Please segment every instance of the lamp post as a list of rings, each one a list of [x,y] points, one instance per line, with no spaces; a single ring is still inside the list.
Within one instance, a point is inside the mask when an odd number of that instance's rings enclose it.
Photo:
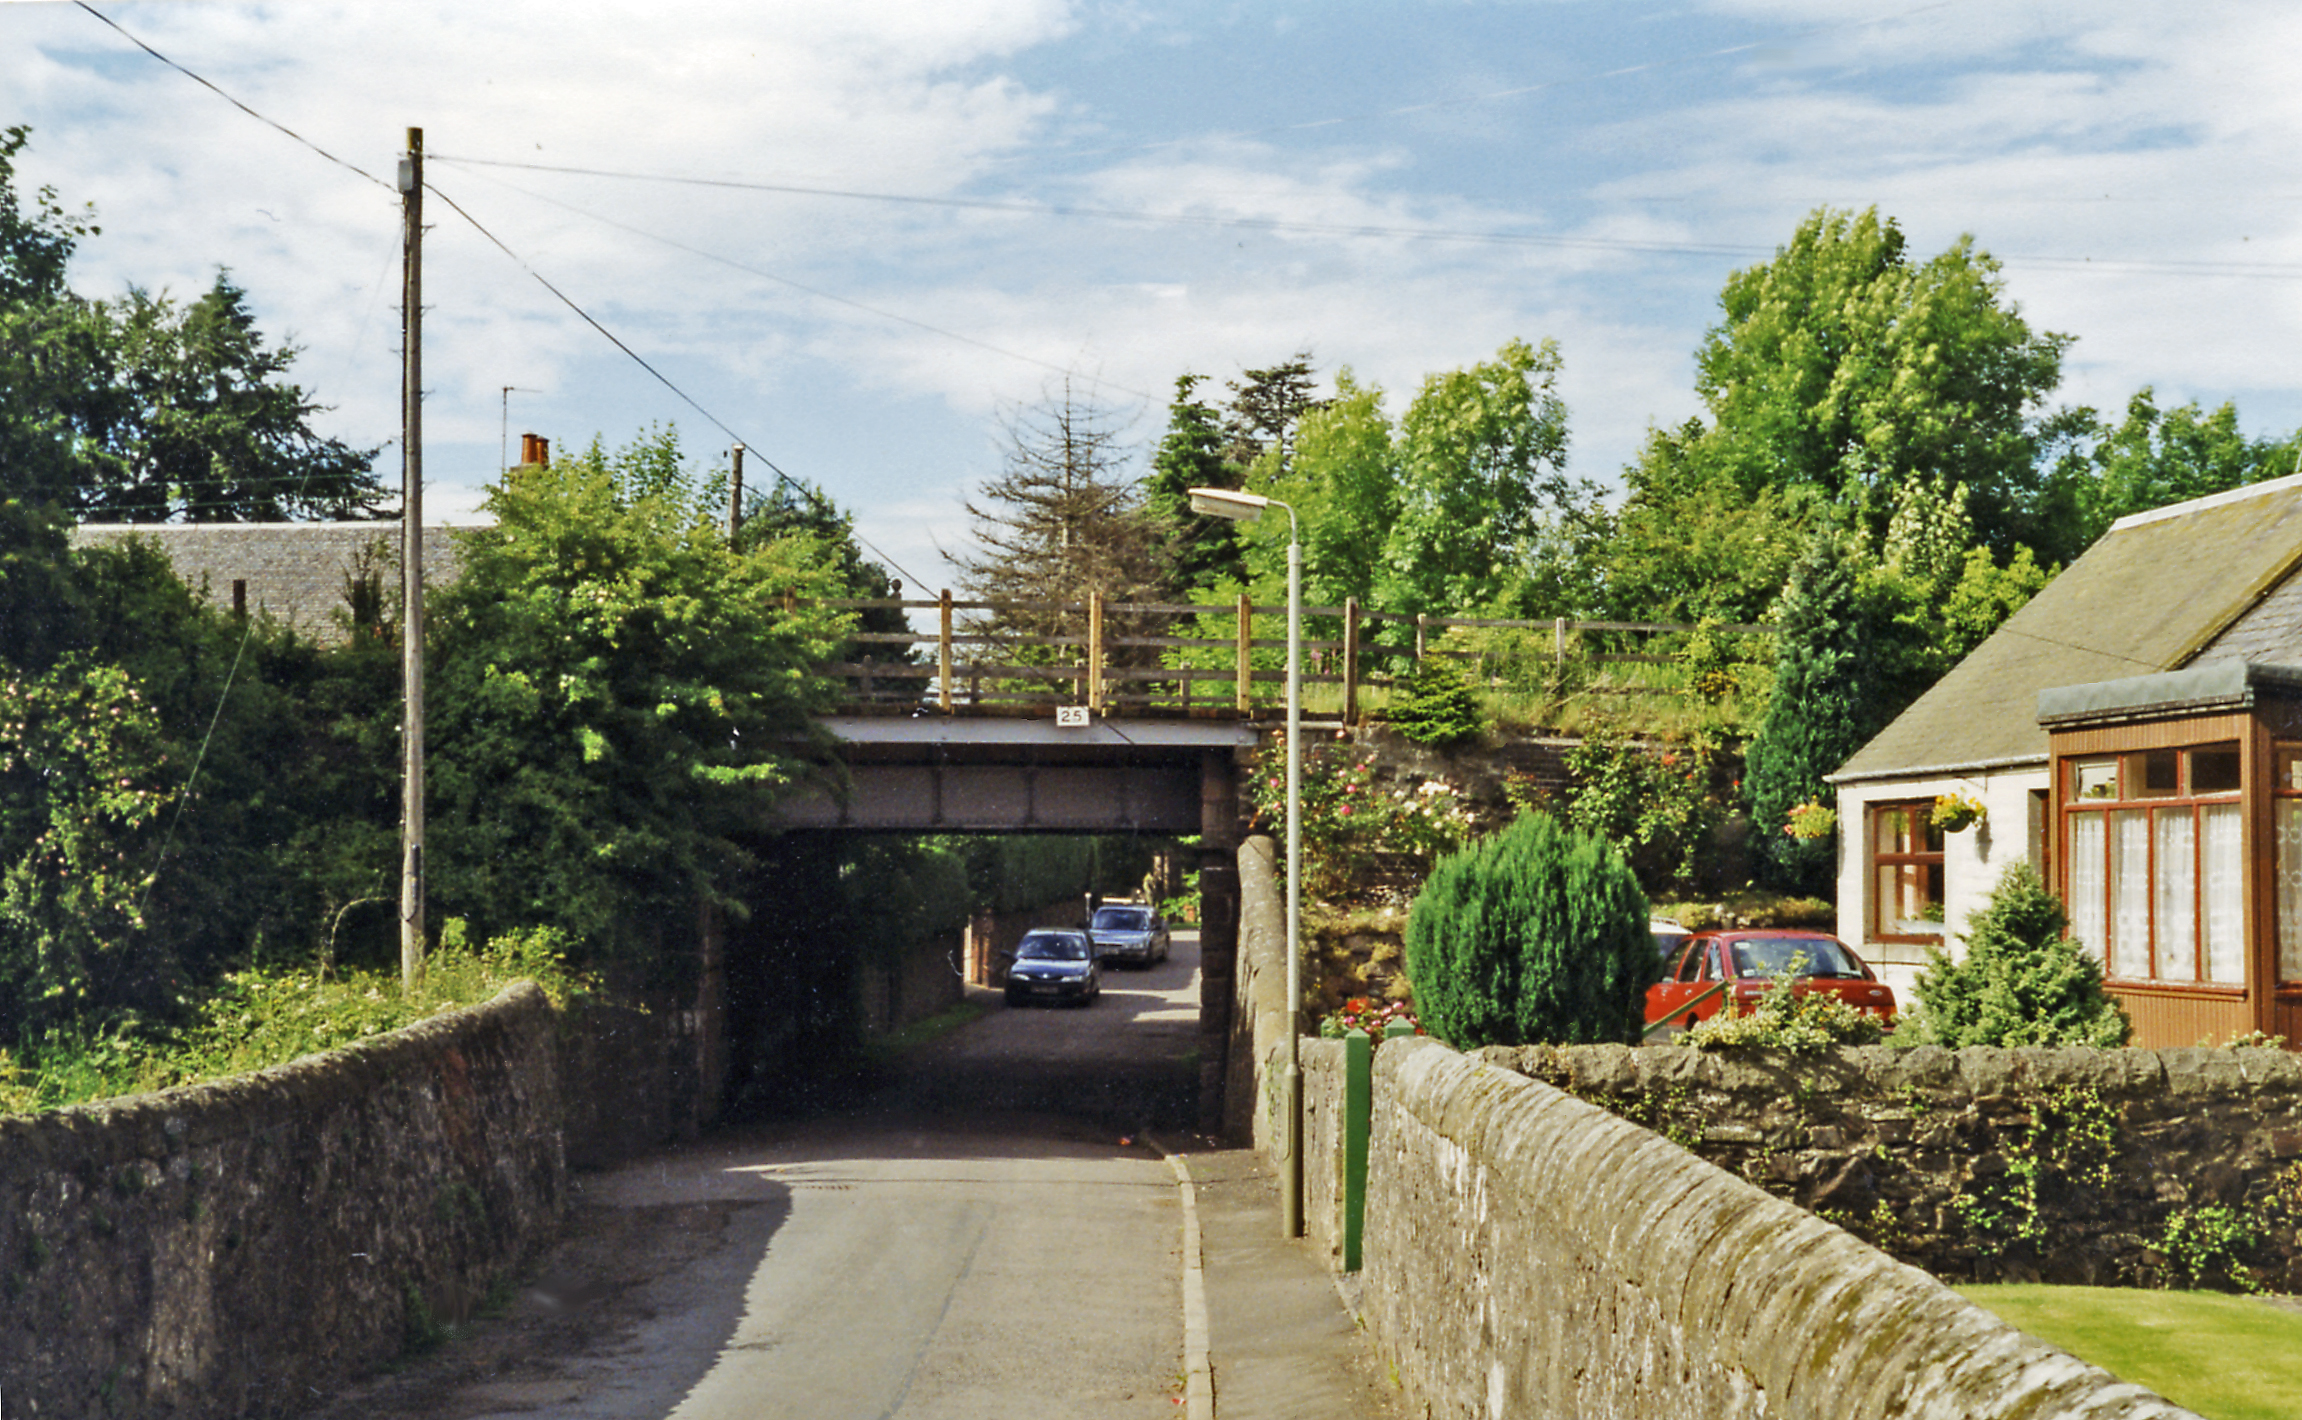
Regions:
[[[1301,751],[1300,745],[1301,549],[1296,511],[1282,500],[1236,490],[1202,487],[1188,490],[1194,513],[1253,523],[1270,505],[1284,509],[1289,516],[1286,766],[1286,1008],[1284,1019],[1286,1046],[1282,1107],[1285,1113],[1286,1165],[1281,1191],[1283,1236],[1303,1236],[1304,1172],[1302,1153],[1302,1096],[1299,1048],[1300,982],[1301,860],[1300,805]]]

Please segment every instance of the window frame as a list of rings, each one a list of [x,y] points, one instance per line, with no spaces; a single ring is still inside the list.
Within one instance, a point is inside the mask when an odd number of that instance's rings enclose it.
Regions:
[[[2231,751],[2243,755],[2243,738],[2213,732],[2195,740],[2101,747],[2057,753],[2053,766],[2055,799],[2059,805],[2052,841],[2063,901],[2075,925],[2087,917],[2077,899],[2077,828],[2082,816],[2099,816],[2100,874],[2102,941],[2087,944],[2108,983],[2119,987],[2245,994],[2247,951],[2241,927],[2241,980],[2212,980],[2208,808],[2234,808],[2243,834],[2248,802],[2244,784],[2198,791],[2196,784],[2200,756]],[[2187,818],[2188,975],[2165,974],[2178,953],[2161,926],[2161,819]],[[2142,862],[2138,893],[2144,930],[2145,976],[2118,970],[2129,950],[2118,942],[2121,819],[2139,818]],[[2150,786],[2146,767],[2154,756],[2175,755],[2178,778],[2171,789]],[[2081,782],[2100,784],[2099,770],[2110,763],[2112,793],[2080,797]],[[2242,914],[2248,886],[2242,861],[2236,907]]]
[[[1889,894],[1880,889],[1884,869],[1932,868],[1934,880],[1933,904],[1946,908],[1947,880],[1944,849],[1947,835],[1932,824],[1933,797],[1917,799],[1879,800],[1865,805],[1863,832],[1865,895],[1868,901],[1867,940],[1885,943],[1942,944],[1947,940],[1946,924],[1936,918],[1937,931],[1929,933],[1914,933],[1896,929],[1888,920]],[[1917,852],[1889,852],[1880,850],[1880,822],[1887,814],[1907,811],[1915,816],[1920,841],[1931,846]]]

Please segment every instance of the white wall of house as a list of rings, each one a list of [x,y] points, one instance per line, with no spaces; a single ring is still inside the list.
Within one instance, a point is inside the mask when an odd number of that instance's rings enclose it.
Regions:
[[[2025,861],[2037,868],[2044,813],[2037,796],[2048,788],[2048,770],[2042,764],[1979,773],[1856,782],[1839,786],[1837,934],[1856,948],[1906,1004],[1913,1001],[1916,976],[1926,963],[1928,943],[1878,941],[1872,927],[1875,884],[1867,830],[1871,805],[1933,798],[1952,791],[1979,799],[1986,809],[1984,822],[1943,838],[1943,944],[1954,957],[1963,949],[1959,940],[2009,865]]]

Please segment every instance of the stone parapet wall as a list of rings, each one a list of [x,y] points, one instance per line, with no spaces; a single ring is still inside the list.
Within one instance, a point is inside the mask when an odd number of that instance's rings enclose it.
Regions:
[[[2276,1290],[2302,1290],[2302,1057],[2276,1049],[2127,1050],[1858,1047],[1805,1055],[1745,1050],[1706,1052],[1677,1047],[1542,1046],[1481,1051],[1484,1060],[1610,1107],[1729,1171],[1839,1223],[1895,1256],[1945,1278],[2105,1285],[2189,1285],[2193,1277],[2163,1245],[2170,1219],[2212,1208],[2249,1221],[2256,1241],[2231,1256]],[[2223,1268],[2210,1268],[2199,1280],[2221,1282]]]
[[[1378,1049],[1364,1282],[1365,1324],[1420,1412],[1431,1417],[1559,1416],[1702,1420],[1761,1415],[1787,1420],[1881,1417],[2178,1417],[2190,1413],[2012,1329],[1921,1272],[1610,1113],[1517,1073],[1425,1040],[1399,1040]]]
[[[8,1416],[210,1417],[297,1414],[319,1389],[397,1356],[425,1328],[464,1317],[556,1231],[568,1196],[552,1009],[540,989],[522,983],[492,1000],[347,1048],[236,1078],[28,1117],[0,1118],[0,1383]]]

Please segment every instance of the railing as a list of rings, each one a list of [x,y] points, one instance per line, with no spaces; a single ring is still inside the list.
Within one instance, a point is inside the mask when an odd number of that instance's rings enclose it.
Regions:
[[[1231,605],[1107,602],[1097,593],[1083,602],[963,601],[946,591],[934,599],[826,599],[824,605],[858,611],[932,612],[935,630],[851,633],[859,658],[820,667],[851,682],[851,704],[954,712],[963,708],[1081,706],[1097,716],[1126,711],[1249,716],[1283,696],[1285,636],[1256,635],[1258,618],[1283,625],[1287,607],[1252,604],[1244,594]],[[1436,657],[1475,662],[1482,651],[1434,644],[1451,628],[1515,630],[1548,635],[1558,664],[1574,659],[1602,664],[1670,664],[1675,657],[1642,652],[1583,650],[1578,639],[1584,633],[1654,634],[1697,630],[1692,624],[1556,619],[1545,621],[1393,614],[1367,611],[1352,599],[1339,606],[1304,607],[1304,687],[1338,687],[1342,719],[1357,722],[1363,689],[1398,666]],[[1769,626],[1721,625],[1712,629],[1734,635],[1771,634]],[[1228,635],[1172,635],[1178,629],[1206,632],[1211,621],[1227,625]],[[1058,629],[1021,631],[1012,624],[1027,618]],[[871,655],[883,647],[895,653],[890,660]]]

